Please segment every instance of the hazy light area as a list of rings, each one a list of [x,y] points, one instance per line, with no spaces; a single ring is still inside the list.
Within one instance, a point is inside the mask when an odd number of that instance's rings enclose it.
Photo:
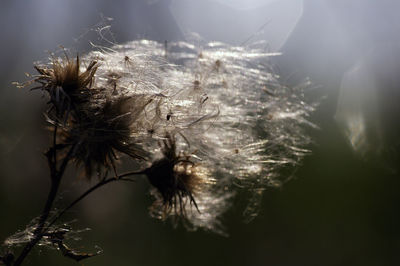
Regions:
[[[377,114],[377,104],[376,100],[377,95],[376,88],[373,81],[372,74],[365,69],[363,63],[360,62],[347,72],[343,78],[339,94],[337,111],[335,117],[339,124],[342,128],[352,148],[361,155],[365,155],[370,148],[370,140],[367,136],[367,128],[366,121],[371,122],[372,117],[368,117],[368,114]],[[372,129],[379,130],[378,124]],[[372,121],[378,121],[376,116]],[[375,132],[376,135],[379,132]]]
[[[280,1],[278,0],[248,0],[244,1],[240,0],[216,0],[216,1],[226,5],[234,8],[243,10],[246,9],[250,9],[259,7],[269,4],[273,2]],[[301,1],[302,0],[298,1],[301,2]]]
[[[183,33],[197,33],[203,38],[210,41],[215,40],[237,45],[241,45],[251,43],[260,40],[264,40],[268,42],[271,51],[278,51],[283,44],[300,17],[302,12],[302,1],[294,0],[266,1],[250,1],[245,4],[240,5],[239,1],[219,1],[205,0],[201,1],[191,0],[174,0],[171,5],[170,9]]]
[[[398,129],[399,109],[393,99],[399,99],[399,52],[400,38],[398,34],[400,27],[400,21],[395,10],[400,9],[400,3],[393,1],[320,1],[310,0],[304,2],[304,15],[281,50],[284,56],[277,58],[278,64],[288,74],[293,73],[299,78],[308,76],[317,83],[322,85],[322,90],[328,97],[327,111],[330,119],[335,116],[339,126],[351,145],[355,152],[363,156],[367,155],[380,156],[393,157],[393,150],[398,148],[399,143],[396,136],[400,133]]]

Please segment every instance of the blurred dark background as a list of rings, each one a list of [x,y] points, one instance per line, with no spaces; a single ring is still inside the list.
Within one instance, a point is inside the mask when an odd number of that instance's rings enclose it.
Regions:
[[[200,36],[208,41],[217,40],[236,45],[245,45],[251,41],[268,40],[271,51],[282,51],[282,55],[273,62],[282,75],[282,81],[294,84],[307,76],[320,88],[314,93],[327,96],[311,119],[321,130],[309,130],[315,144],[311,147],[312,153],[298,170],[295,178],[279,189],[269,189],[265,194],[259,216],[249,224],[243,223],[242,209],[246,193],[242,193],[235,201],[233,207],[222,219],[230,236],[226,238],[206,232],[188,232],[180,227],[175,229],[149,217],[147,209],[151,202],[146,181],[139,181],[135,185],[113,184],[92,195],[71,212],[66,220],[77,219],[74,228],[91,228],[76,247],[88,251],[96,251],[96,244],[105,250],[102,255],[83,261],[86,265],[400,265],[399,164],[398,155],[399,148],[400,52],[399,38],[400,20],[397,14],[400,9],[400,2],[393,0],[266,0],[262,1],[214,0],[105,1],[3,0],[0,4],[0,86],[0,207],[1,213],[0,240],[19,230],[39,213],[46,198],[49,186],[46,161],[42,153],[49,143],[43,118],[39,114],[45,109],[45,101],[39,93],[15,88],[10,82],[25,80],[24,72],[33,73],[32,62],[46,59],[49,51],[56,51],[59,45],[84,53],[91,49],[89,42],[98,43],[104,42],[95,30],[111,24],[111,31],[104,31],[108,40],[119,43],[141,38],[160,41],[193,40],[193,36]],[[27,265],[75,265],[54,250],[38,247],[26,260]],[[73,198],[86,182],[74,177],[72,171],[62,190],[62,197],[56,205]]]

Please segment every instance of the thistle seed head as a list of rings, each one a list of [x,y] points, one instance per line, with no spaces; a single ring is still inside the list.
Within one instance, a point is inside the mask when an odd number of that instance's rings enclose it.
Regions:
[[[89,93],[89,89],[92,87],[94,76],[98,67],[97,61],[91,61],[84,72],[80,71],[80,60],[78,55],[75,60],[71,60],[66,53],[64,58],[53,58],[51,64],[48,66],[35,65],[34,67],[39,74],[32,81],[40,84],[32,89],[40,89],[46,91],[50,97],[51,109],[55,109],[56,114],[56,118],[65,121],[70,111],[80,104],[88,101]]]
[[[199,210],[195,198],[196,191],[201,189],[201,184],[205,181],[199,171],[200,167],[192,160],[190,155],[177,154],[176,149],[176,141],[174,136],[168,134],[162,142],[162,148],[161,146],[163,157],[160,159],[155,161],[145,172],[150,182],[158,191],[162,198],[162,205],[165,215],[168,214],[172,211],[181,216],[185,216],[187,202],[194,205],[198,211]]]
[[[63,133],[64,138],[63,142],[67,144],[76,144],[76,151],[74,155],[74,159],[78,165],[83,165],[85,169],[85,175],[89,179],[95,171],[99,175],[103,167],[107,170],[115,169],[115,163],[118,158],[118,153],[127,155],[135,159],[144,160],[145,156],[145,152],[132,140],[131,131],[133,117],[131,111],[132,98],[127,97],[121,97],[114,100],[106,100],[106,102],[98,107],[93,107],[81,112],[79,121],[72,121]]]

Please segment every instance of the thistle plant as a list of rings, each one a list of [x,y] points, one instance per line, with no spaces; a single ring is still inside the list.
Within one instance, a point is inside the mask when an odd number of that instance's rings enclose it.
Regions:
[[[316,108],[316,103],[307,103],[304,94],[308,84],[296,87],[287,87],[279,82],[279,77],[270,69],[268,58],[277,54],[266,53],[262,46],[233,47],[220,43],[204,43],[202,49],[185,42],[162,44],[152,41],[142,40],[106,48],[98,48],[85,56],[72,59],[64,49],[60,56],[52,55],[48,63],[34,65],[37,73],[31,76],[31,80],[18,86],[42,91],[49,100],[45,116],[51,130],[52,145],[45,153],[50,171],[51,188],[43,212],[22,231],[6,239],[3,245],[9,252],[4,252],[0,260],[6,265],[21,265],[32,249],[38,244],[57,248],[65,256],[78,261],[96,255],[73,250],[64,243],[73,231],[61,224],[62,216],[82,200],[99,188],[113,182],[131,182],[138,178],[146,178],[149,182],[154,203],[149,207],[151,216],[163,220],[171,220],[174,225],[182,224],[188,228],[195,230],[199,228],[221,234],[226,234],[220,218],[230,206],[231,200],[239,190],[246,189],[253,195],[244,211],[247,220],[254,218],[263,192],[267,187],[277,187],[290,178],[293,171],[308,152],[307,146],[311,141],[305,132],[305,127],[316,127],[306,118]],[[71,165],[77,169],[76,173],[96,183],[64,208],[56,210],[54,206],[65,171]],[[128,172],[121,172],[120,160],[123,156],[132,160],[134,167]],[[13,253],[22,245],[21,253]]]

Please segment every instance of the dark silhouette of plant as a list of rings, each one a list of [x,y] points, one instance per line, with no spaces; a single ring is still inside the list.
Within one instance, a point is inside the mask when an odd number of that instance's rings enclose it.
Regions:
[[[45,113],[46,120],[50,124],[52,140],[50,148],[45,152],[50,172],[51,187],[47,200],[40,216],[32,221],[25,230],[7,238],[3,245],[9,250],[0,259],[6,265],[21,265],[32,249],[38,244],[55,247],[65,256],[78,261],[94,256],[99,253],[84,253],[70,248],[65,242],[74,231],[60,222],[63,215],[94,191],[112,182],[133,182],[136,176],[146,176],[153,188],[151,192],[155,200],[150,209],[151,216],[164,220],[171,218],[174,224],[181,222],[190,229],[201,228],[222,234],[226,234],[219,218],[226,209],[236,190],[243,188],[249,189],[253,195],[245,211],[246,218],[254,218],[257,213],[257,207],[265,187],[278,186],[290,177],[290,171],[285,171],[286,175],[280,175],[278,170],[292,169],[308,151],[304,147],[311,141],[302,129],[304,125],[313,126],[306,118],[314,109],[314,104],[307,104],[304,99],[304,87],[289,88],[279,83],[266,61],[271,54],[264,52],[263,47],[232,47],[219,43],[204,44],[201,54],[193,45],[186,43],[159,43],[143,40],[107,48],[98,49],[82,58],[70,59],[66,51],[59,58],[53,54],[49,63],[34,66],[38,75],[33,75],[31,80],[18,86],[24,87],[34,85],[33,90],[41,90],[47,95],[49,108]],[[53,206],[66,170],[69,165],[75,165],[90,180],[94,179],[96,183],[64,208],[56,212]],[[124,156],[134,160],[136,168],[129,172],[120,174],[118,160]],[[17,257],[11,250],[22,244],[22,250]]]

